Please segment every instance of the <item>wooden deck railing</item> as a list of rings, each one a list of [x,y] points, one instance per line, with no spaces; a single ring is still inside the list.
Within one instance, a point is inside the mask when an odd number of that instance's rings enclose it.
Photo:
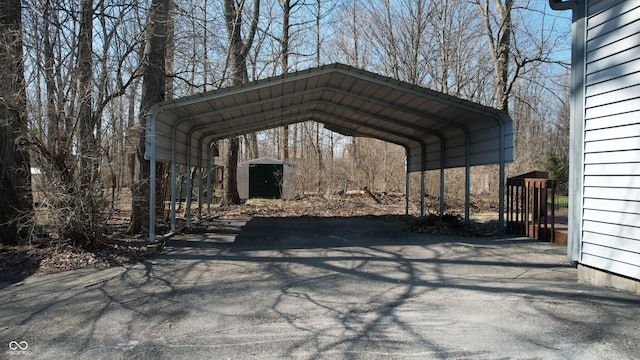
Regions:
[[[507,179],[507,233],[515,235],[525,236],[544,241],[554,242],[555,230],[555,208],[556,190],[557,182],[546,178],[546,173],[540,172],[535,172]]]

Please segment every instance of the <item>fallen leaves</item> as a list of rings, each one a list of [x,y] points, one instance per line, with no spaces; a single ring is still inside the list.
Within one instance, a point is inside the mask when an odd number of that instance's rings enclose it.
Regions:
[[[243,205],[219,206],[212,209],[211,215],[218,218],[285,217],[345,217],[368,216],[397,216],[406,220],[408,231],[440,235],[473,236],[491,236],[499,233],[495,223],[479,223],[465,224],[459,213],[453,210],[442,217],[432,214],[423,217],[405,216],[405,206],[404,196],[399,195],[379,194],[368,196],[363,193],[353,195],[328,198],[317,196],[307,196],[291,200],[252,200]],[[68,243],[53,240],[44,243],[21,246],[12,246],[0,245],[0,282],[17,282],[34,273],[46,274],[84,268],[105,268],[133,263],[145,260],[155,253],[147,251],[147,237],[138,235],[132,236],[124,233],[128,223],[129,214],[124,211],[117,213],[112,217],[102,240],[92,251],[77,248]],[[213,227],[200,228],[196,226],[183,230],[187,232],[215,232],[225,230]],[[425,201],[426,209],[435,209],[439,207],[438,199],[428,196]],[[480,208],[493,209],[492,202],[486,201],[480,206],[473,206],[474,209]],[[413,213],[420,211],[414,201],[409,207]],[[460,204],[447,208],[458,209]]]

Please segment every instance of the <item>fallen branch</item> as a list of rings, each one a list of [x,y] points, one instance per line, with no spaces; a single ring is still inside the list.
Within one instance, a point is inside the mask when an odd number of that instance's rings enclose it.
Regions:
[[[364,187],[363,190],[366,194],[374,200],[377,204],[381,204],[381,200],[374,194],[367,188],[369,187]]]

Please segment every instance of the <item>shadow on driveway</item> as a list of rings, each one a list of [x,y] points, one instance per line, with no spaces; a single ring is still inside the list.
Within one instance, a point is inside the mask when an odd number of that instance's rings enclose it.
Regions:
[[[36,358],[226,358],[378,359],[399,358],[632,358],[640,352],[638,323],[640,302],[638,296],[576,283],[576,272],[560,246],[517,237],[467,238],[415,234],[403,231],[403,223],[394,218],[361,217],[357,218],[255,218],[251,220],[216,220],[206,225],[218,230],[214,233],[177,235],[157,258],[136,266],[98,271],[75,271],[53,276],[28,278],[23,286],[0,290],[1,339],[5,345],[13,341],[28,341],[30,356]]]

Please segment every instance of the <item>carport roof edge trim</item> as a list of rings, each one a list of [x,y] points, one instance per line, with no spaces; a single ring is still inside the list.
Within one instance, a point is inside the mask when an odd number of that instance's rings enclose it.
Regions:
[[[331,64],[296,72],[284,74],[244,84],[214,90],[156,104],[147,114],[155,118],[164,129],[180,126],[191,128],[204,125],[209,129],[215,129],[215,124],[228,123],[234,119],[207,123],[189,124],[189,117],[198,115],[197,105],[205,103],[218,112],[225,110],[219,106],[220,99],[229,99],[238,100],[238,95],[247,94],[257,96],[257,92],[266,88],[277,89],[280,94],[300,94],[301,98],[313,88],[297,92],[284,87],[289,84],[303,80],[318,79],[324,76],[329,80],[333,76],[340,76],[339,80],[348,78],[356,85],[365,90],[358,94],[359,99],[367,95],[363,93],[370,87],[391,89],[395,98],[410,96],[431,107],[444,105],[473,119],[461,122],[452,115],[448,118],[440,113],[429,114],[419,107],[407,108],[407,117],[415,117],[416,113],[425,112],[423,122],[434,121],[438,126],[453,129],[461,129],[461,133],[453,138],[445,136],[444,140],[454,148],[470,144],[469,155],[472,159],[470,165],[498,164],[502,161],[513,162],[513,124],[511,119],[505,112],[483,105],[429,89],[342,64]],[[460,153],[451,155],[451,147],[445,145],[445,164],[433,162],[419,166],[422,155],[413,151],[410,171],[415,172],[423,170],[466,166]],[[154,136],[157,151],[156,156],[159,161],[172,162],[172,131],[156,132],[156,137],[163,139],[162,147]],[[403,145],[410,146],[416,137],[423,138],[426,144],[442,141],[433,137],[437,130],[416,131],[416,122],[406,123],[411,125],[412,131],[407,132],[407,142]],[[473,132],[480,127],[484,130],[495,129],[493,137],[478,138]],[[274,117],[260,121],[264,123],[263,130],[283,125]],[[186,149],[192,140],[177,135],[176,147]],[[497,140],[488,152],[486,148],[475,150],[473,143],[490,143]],[[378,106],[383,99],[376,99],[378,105],[371,104],[368,108],[353,108],[354,112],[365,112],[374,106]],[[186,154],[176,154],[176,162],[186,164]],[[398,118],[395,124],[376,124],[376,128],[388,126],[397,126],[397,121],[408,121],[404,118]],[[259,114],[269,97],[260,99],[261,107],[252,113]],[[194,164],[197,160],[198,151],[191,151],[191,159]],[[326,123],[341,128],[344,120]],[[434,147],[428,146],[427,151],[440,151],[441,145]],[[465,130],[475,140],[465,139]],[[394,111],[398,111],[399,105],[390,103]],[[368,136],[367,132],[360,130],[357,135]],[[186,112],[188,116],[179,116],[177,112]],[[269,103],[271,109],[277,108],[277,104]],[[251,102],[247,102],[247,108],[251,107]],[[301,114],[298,121],[304,121]],[[359,124],[364,130],[367,126]],[[285,111],[285,106],[278,109]],[[330,85],[323,83],[324,88]],[[281,96],[273,96],[275,100]],[[442,121],[450,121],[443,125]],[[199,149],[204,153],[206,149]]]
[[[154,108],[164,108],[170,105],[184,106],[206,100],[210,97],[216,97],[220,95],[228,95],[234,92],[241,92],[249,88],[254,88],[280,81],[292,79],[293,80],[305,77],[312,77],[323,73],[342,72],[348,75],[363,75],[371,79],[376,79],[380,82],[393,85],[400,88],[404,91],[413,90],[417,90],[421,93],[427,92],[432,96],[441,97],[443,101],[452,101],[458,105],[462,105],[464,102],[468,106],[476,107],[478,110],[482,109],[493,112],[500,112],[500,110],[467,100],[413,84],[398,80],[362,69],[340,63],[333,63],[303,70],[278,75],[246,83],[221,88],[191,95],[158,103],[149,112],[153,112]]]

